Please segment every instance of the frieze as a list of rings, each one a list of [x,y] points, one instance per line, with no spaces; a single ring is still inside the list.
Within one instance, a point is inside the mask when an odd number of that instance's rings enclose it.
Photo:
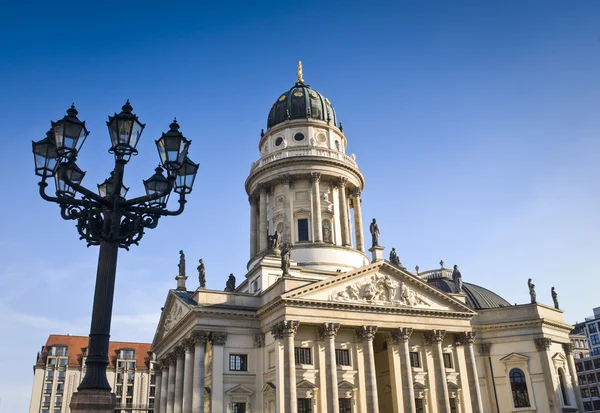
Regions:
[[[420,306],[430,307],[431,303],[404,282],[397,282],[392,279],[386,274],[373,275],[370,279],[359,281],[353,284],[346,285],[342,290],[335,291],[329,295],[329,301],[338,301],[386,305],[415,307]]]

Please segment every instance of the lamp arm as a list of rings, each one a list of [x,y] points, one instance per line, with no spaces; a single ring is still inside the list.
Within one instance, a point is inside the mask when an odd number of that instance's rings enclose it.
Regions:
[[[71,187],[77,191],[85,196],[90,198],[99,204],[106,207],[110,207],[112,204],[110,201],[101,197],[95,193],[82,186],[71,181],[64,175],[61,178]]]
[[[91,202],[91,204],[89,200],[81,200],[72,198],[62,197],[52,197],[46,194],[45,190],[48,185],[44,180],[38,183],[40,196],[46,201],[51,202],[57,203],[62,206],[79,206],[83,207],[90,206],[97,207],[102,206],[95,202]]]
[[[175,178],[169,176],[168,181],[169,181],[169,185],[165,191],[161,193],[157,193],[150,195],[143,196],[131,199],[120,203],[120,207],[126,207],[133,206],[137,204],[145,204],[145,203],[153,200],[158,199],[170,193],[174,186]]]
[[[139,213],[163,216],[176,216],[181,214],[184,210],[184,206],[187,201],[185,200],[185,196],[182,192],[178,201],[180,205],[178,209],[174,211],[165,210],[165,209],[149,207],[141,206],[136,206],[132,208],[126,208],[125,211],[134,211]]]

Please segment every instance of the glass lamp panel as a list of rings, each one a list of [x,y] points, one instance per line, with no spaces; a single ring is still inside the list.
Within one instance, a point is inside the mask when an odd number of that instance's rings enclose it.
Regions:
[[[130,139],[133,122],[132,120],[121,119],[118,123],[119,125],[118,144],[123,145],[130,146]]]
[[[184,162],[180,169],[177,172],[176,181],[175,192],[187,194],[191,192],[192,190],[196,175],[199,168],[199,165],[195,163],[186,157]]]
[[[148,202],[152,206],[163,208],[165,207],[169,197],[170,193],[166,193],[169,187],[169,182],[162,173],[162,168],[157,168],[155,173],[152,177],[147,180],[143,181],[144,186],[147,194],[149,196],[161,193],[166,195],[154,200]]]
[[[34,142],[32,146],[33,150],[35,165],[35,171],[36,175],[46,178],[52,176],[57,164],[57,157],[56,146],[52,140],[48,138],[44,138],[42,141]]]
[[[54,175],[56,188],[56,192],[57,196],[61,196],[74,197],[76,193],[76,190],[70,186],[67,181],[80,185],[86,173],[82,171],[74,164],[61,164],[56,170]],[[63,179],[63,174],[65,179]]]
[[[141,136],[142,130],[143,132],[144,127],[141,123],[136,120],[131,123],[133,123],[131,133],[130,142],[130,146],[135,149],[137,145]]]

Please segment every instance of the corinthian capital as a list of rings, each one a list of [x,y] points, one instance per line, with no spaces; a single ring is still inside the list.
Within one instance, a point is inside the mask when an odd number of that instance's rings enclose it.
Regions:
[[[289,174],[283,174],[285,175],[281,175],[280,179],[282,184],[287,185],[291,184],[293,180],[292,176]]]
[[[226,342],[228,334],[227,332],[212,332],[210,335],[211,340],[213,345],[224,346]]]
[[[409,341],[413,330],[412,328],[398,328],[391,331],[390,332],[388,337],[388,341],[393,344],[397,344],[407,342]]]
[[[368,341],[372,341],[377,331],[377,326],[362,326],[357,328],[356,328],[355,332],[356,336],[359,340]]]
[[[544,338],[537,338],[534,340],[536,347],[538,351],[544,351],[548,350],[552,342],[551,338],[546,338],[542,337]]]
[[[476,333],[472,331],[468,331],[466,332],[460,333],[455,335],[455,344],[456,346],[463,345],[472,345],[474,341],[476,334]]]
[[[319,182],[321,178],[321,173],[317,172],[312,172],[311,175],[310,180],[312,183]]]
[[[441,343],[444,337],[445,337],[446,331],[444,330],[433,330],[429,331],[426,331],[423,336],[424,336],[425,345],[430,345],[434,343]]]
[[[318,336],[322,339],[327,338],[331,338],[336,336],[338,331],[340,327],[340,323],[331,323],[327,322],[320,326],[319,325],[317,332],[318,332]]]
[[[299,325],[298,321],[283,320],[285,321],[280,321],[275,324],[271,327],[271,333],[275,339],[280,339],[291,336],[295,336]]]
[[[347,178],[345,177],[340,176],[335,182],[338,187],[340,188],[344,188],[347,183]]]
[[[193,332],[191,337],[194,342],[195,345],[201,344],[205,344],[208,341],[209,337],[209,333],[205,331],[198,330]]]

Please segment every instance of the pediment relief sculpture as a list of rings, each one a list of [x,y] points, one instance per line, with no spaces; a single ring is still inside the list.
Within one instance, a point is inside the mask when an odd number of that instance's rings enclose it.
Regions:
[[[384,305],[415,307],[431,307],[431,302],[421,294],[416,291],[403,281],[398,282],[394,280],[387,274],[378,274],[352,284],[347,285],[342,289],[334,292],[329,295],[329,301],[340,301]]]
[[[183,317],[189,310],[184,309],[184,305],[177,301],[175,301],[166,317],[164,322],[163,335],[166,335]]]

